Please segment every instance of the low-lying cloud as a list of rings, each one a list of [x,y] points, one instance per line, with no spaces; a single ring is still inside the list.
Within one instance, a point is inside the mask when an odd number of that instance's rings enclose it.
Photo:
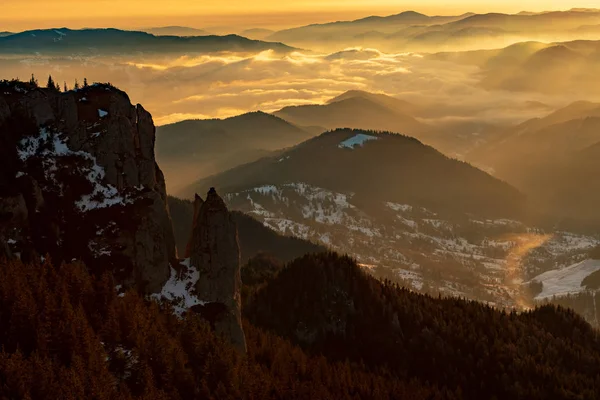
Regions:
[[[110,82],[128,92],[133,101],[143,104],[153,115],[156,123],[160,125],[190,118],[221,118],[256,110],[271,112],[287,106],[309,104],[320,104],[348,90],[361,90],[389,94],[414,103],[428,105],[427,115],[421,116],[431,123],[455,118],[484,119],[488,122],[513,123],[546,113],[538,107],[525,107],[524,103],[541,102],[551,107],[560,106],[576,99],[530,93],[520,93],[484,90],[479,86],[480,72],[477,67],[433,60],[413,53],[388,54],[374,49],[353,48],[331,54],[318,54],[300,51],[282,55],[271,51],[244,54],[236,53],[220,53],[197,56],[163,57],[150,58],[143,55],[112,57],[88,57],[37,58],[21,59],[13,57],[0,58],[0,67],[5,78],[17,77],[26,78],[33,72],[43,84],[50,73],[59,82],[65,81],[71,87],[76,77],[81,82],[85,76],[91,81]]]

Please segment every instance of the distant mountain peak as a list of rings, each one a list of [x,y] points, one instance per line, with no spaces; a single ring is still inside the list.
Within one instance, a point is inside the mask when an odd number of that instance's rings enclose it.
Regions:
[[[398,16],[404,16],[409,17],[407,16],[416,17],[429,17],[426,15],[415,11],[409,10],[410,11],[405,11],[395,15]]]
[[[356,97],[363,97],[365,98],[371,95],[376,94],[362,90],[354,89],[345,92],[335,97],[328,100],[327,103],[329,104],[346,99]]]
[[[255,110],[257,111],[252,111],[232,117],[226,118],[228,120],[238,119],[251,118],[263,118],[268,119],[281,120],[281,118],[275,116],[275,115],[259,110]]]

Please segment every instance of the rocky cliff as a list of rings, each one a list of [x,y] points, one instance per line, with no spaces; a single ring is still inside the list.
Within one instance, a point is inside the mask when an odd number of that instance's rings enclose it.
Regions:
[[[192,235],[188,248],[190,259],[190,265],[194,266],[199,272],[199,278],[196,283],[196,291],[205,303],[194,307],[194,311],[200,314],[211,323],[215,330],[231,340],[234,345],[241,351],[246,352],[246,344],[241,322],[241,292],[240,257],[237,228],[232,216],[225,204],[213,188],[208,193],[204,203],[197,195],[195,203],[195,216]]]
[[[56,264],[64,260],[81,259],[95,274],[110,270],[125,287],[135,287],[148,293],[159,291],[170,276],[170,265],[177,257],[172,227],[166,200],[166,187],[163,175],[156,163],[154,153],[155,131],[151,115],[140,105],[133,106],[126,94],[109,85],[96,85],[65,93],[49,89],[42,89],[26,83],[0,82],[0,256],[20,257],[25,261],[36,261],[48,253]]]

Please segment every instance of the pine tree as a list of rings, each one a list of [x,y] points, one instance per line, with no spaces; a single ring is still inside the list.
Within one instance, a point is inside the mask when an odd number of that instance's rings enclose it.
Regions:
[[[89,86],[88,83],[87,78],[84,77],[83,86],[85,88],[87,88]]]
[[[74,90],[78,90],[80,87],[77,79],[75,79],[74,88]]]
[[[47,85],[46,87],[49,89],[53,89],[53,91],[57,87],[51,75],[49,75]]]
[[[31,85],[36,87],[38,86],[38,82],[33,73],[32,72],[31,78],[29,82]]]
[[[64,92],[68,92],[68,88],[65,80],[64,85]]]

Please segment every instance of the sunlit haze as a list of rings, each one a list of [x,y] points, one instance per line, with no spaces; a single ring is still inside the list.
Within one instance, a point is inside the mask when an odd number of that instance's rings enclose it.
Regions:
[[[43,0],[2,0],[3,11],[0,15],[0,29],[12,31],[44,27],[117,27],[128,28],[153,25],[186,25],[198,28],[215,27],[223,29],[265,27],[280,29],[285,27],[336,20],[359,18],[368,15],[383,15],[397,13],[408,10],[414,10],[422,13],[443,15],[468,12],[507,12],[556,10],[572,8],[573,3],[565,0],[485,1],[462,0],[450,3],[438,0],[407,1],[379,0],[364,1],[356,0],[330,0],[326,1],[302,0],[283,1],[269,0],[248,1],[244,0],[234,0],[225,2],[185,0],[90,0],[86,1],[70,0],[47,1]],[[586,0],[578,3],[577,7],[594,7],[598,1]]]

